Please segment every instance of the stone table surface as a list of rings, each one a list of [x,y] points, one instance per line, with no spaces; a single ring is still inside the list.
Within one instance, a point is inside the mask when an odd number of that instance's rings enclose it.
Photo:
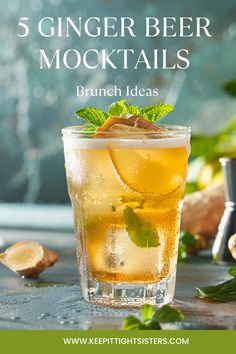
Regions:
[[[20,230],[0,229],[0,252],[16,241],[33,240],[41,243],[47,247],[55,249],[59,253],[60,259],[56,265],[43,273],[38,280],[23,279],[0,264],[0,329],[121,329],[123,317],[131,314],[138,315],[138,309],[113,309],[92,305],[84,301],[81,294],[75,256],[75,241],[72,233]],[[228,267],[210,264],[210,256],[202,255],[197,257],[193,257],[182,264],[178,264],[175,304],[185,315],[186,321],[197,323],[200,329],[203,324],[223,326],[230,329],[236,329],[236,303],[207,303],[195,297],[195,287],[218,283],[229,278],[227,273]]]

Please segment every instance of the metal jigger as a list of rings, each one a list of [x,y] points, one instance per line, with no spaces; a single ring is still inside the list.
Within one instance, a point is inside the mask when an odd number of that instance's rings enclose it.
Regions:
[[[228,243],[229,239],[232,235],[236,233],[236,158],[221,158],[220,161],[223,170],[225,185],[225,194],[226,200],[224,213],[221,220],[216,237],[212,250],[213,260],[218,264],[223,264],[232,263],[236,262],[236,261],[232,256],[228,248]],[[212,211],[214,214],[214,209]]]

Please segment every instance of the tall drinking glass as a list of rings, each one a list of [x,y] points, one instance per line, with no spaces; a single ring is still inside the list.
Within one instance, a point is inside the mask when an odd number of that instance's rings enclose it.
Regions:
[[[121,307],[139,306],[145,303],[153,305],[160,305],[171,302],[174,295],[181,209],[184,194],[190,145],[190,129],[182,126],[161,126],[160,131],[151,132],[125,132],[113,134],[109,132],[98,134],[83,131],[80,127],[68,127],[63,130],[63,138],[68,189],[73,209],[77,248],[77,257],[83,295],[87,301],[98,304]]]

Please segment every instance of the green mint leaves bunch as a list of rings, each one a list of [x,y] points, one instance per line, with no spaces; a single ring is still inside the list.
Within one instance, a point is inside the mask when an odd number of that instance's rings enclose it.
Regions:
[[[229,273],[233,278],[214,286],[210,286],[198,288],[196,288],[197,294],[198,297],[205,300],[211,300],[219,302],[227,302],[236,301],[236,265],[234,265],[229,269]]]
[[[143,304],[140,312],[142,320],[134,316],[130,316],[124,319],[123,328],[125,330],[161,330],[161,323],[166,323],[183,321],[184,317],[182,313],[178,310],[168,305],[165,305],[153,312],[152,306],[148,304]]]
[[[151,105],[140,108],[134,105],[127,104],[125,100],[120,100],[113,103],[108,107],[108,111],[106,112],[96,108],[89,107],[80,109],[75,112],[75,115],[88,123],[86,130],[96,130],[96,128],[102,126],[105,122],[110,116],[118,116],[135,115],[140,116],[144,118],[150,122],[154,123],[158,120],[164,117],[164,116],[175,109],[173,107],[167,104],[162,103],[156,104]]]

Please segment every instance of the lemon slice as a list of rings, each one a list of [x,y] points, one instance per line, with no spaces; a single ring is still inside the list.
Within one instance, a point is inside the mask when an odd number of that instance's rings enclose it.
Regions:
[[[187,153],[185,148],[153,149],[123,149],[109,148],[110,157],[116,172],[120,180],[130,189],[139,193],[150,193],[160,195],[168,194],[176,190],[184,183],[186,174]]]

